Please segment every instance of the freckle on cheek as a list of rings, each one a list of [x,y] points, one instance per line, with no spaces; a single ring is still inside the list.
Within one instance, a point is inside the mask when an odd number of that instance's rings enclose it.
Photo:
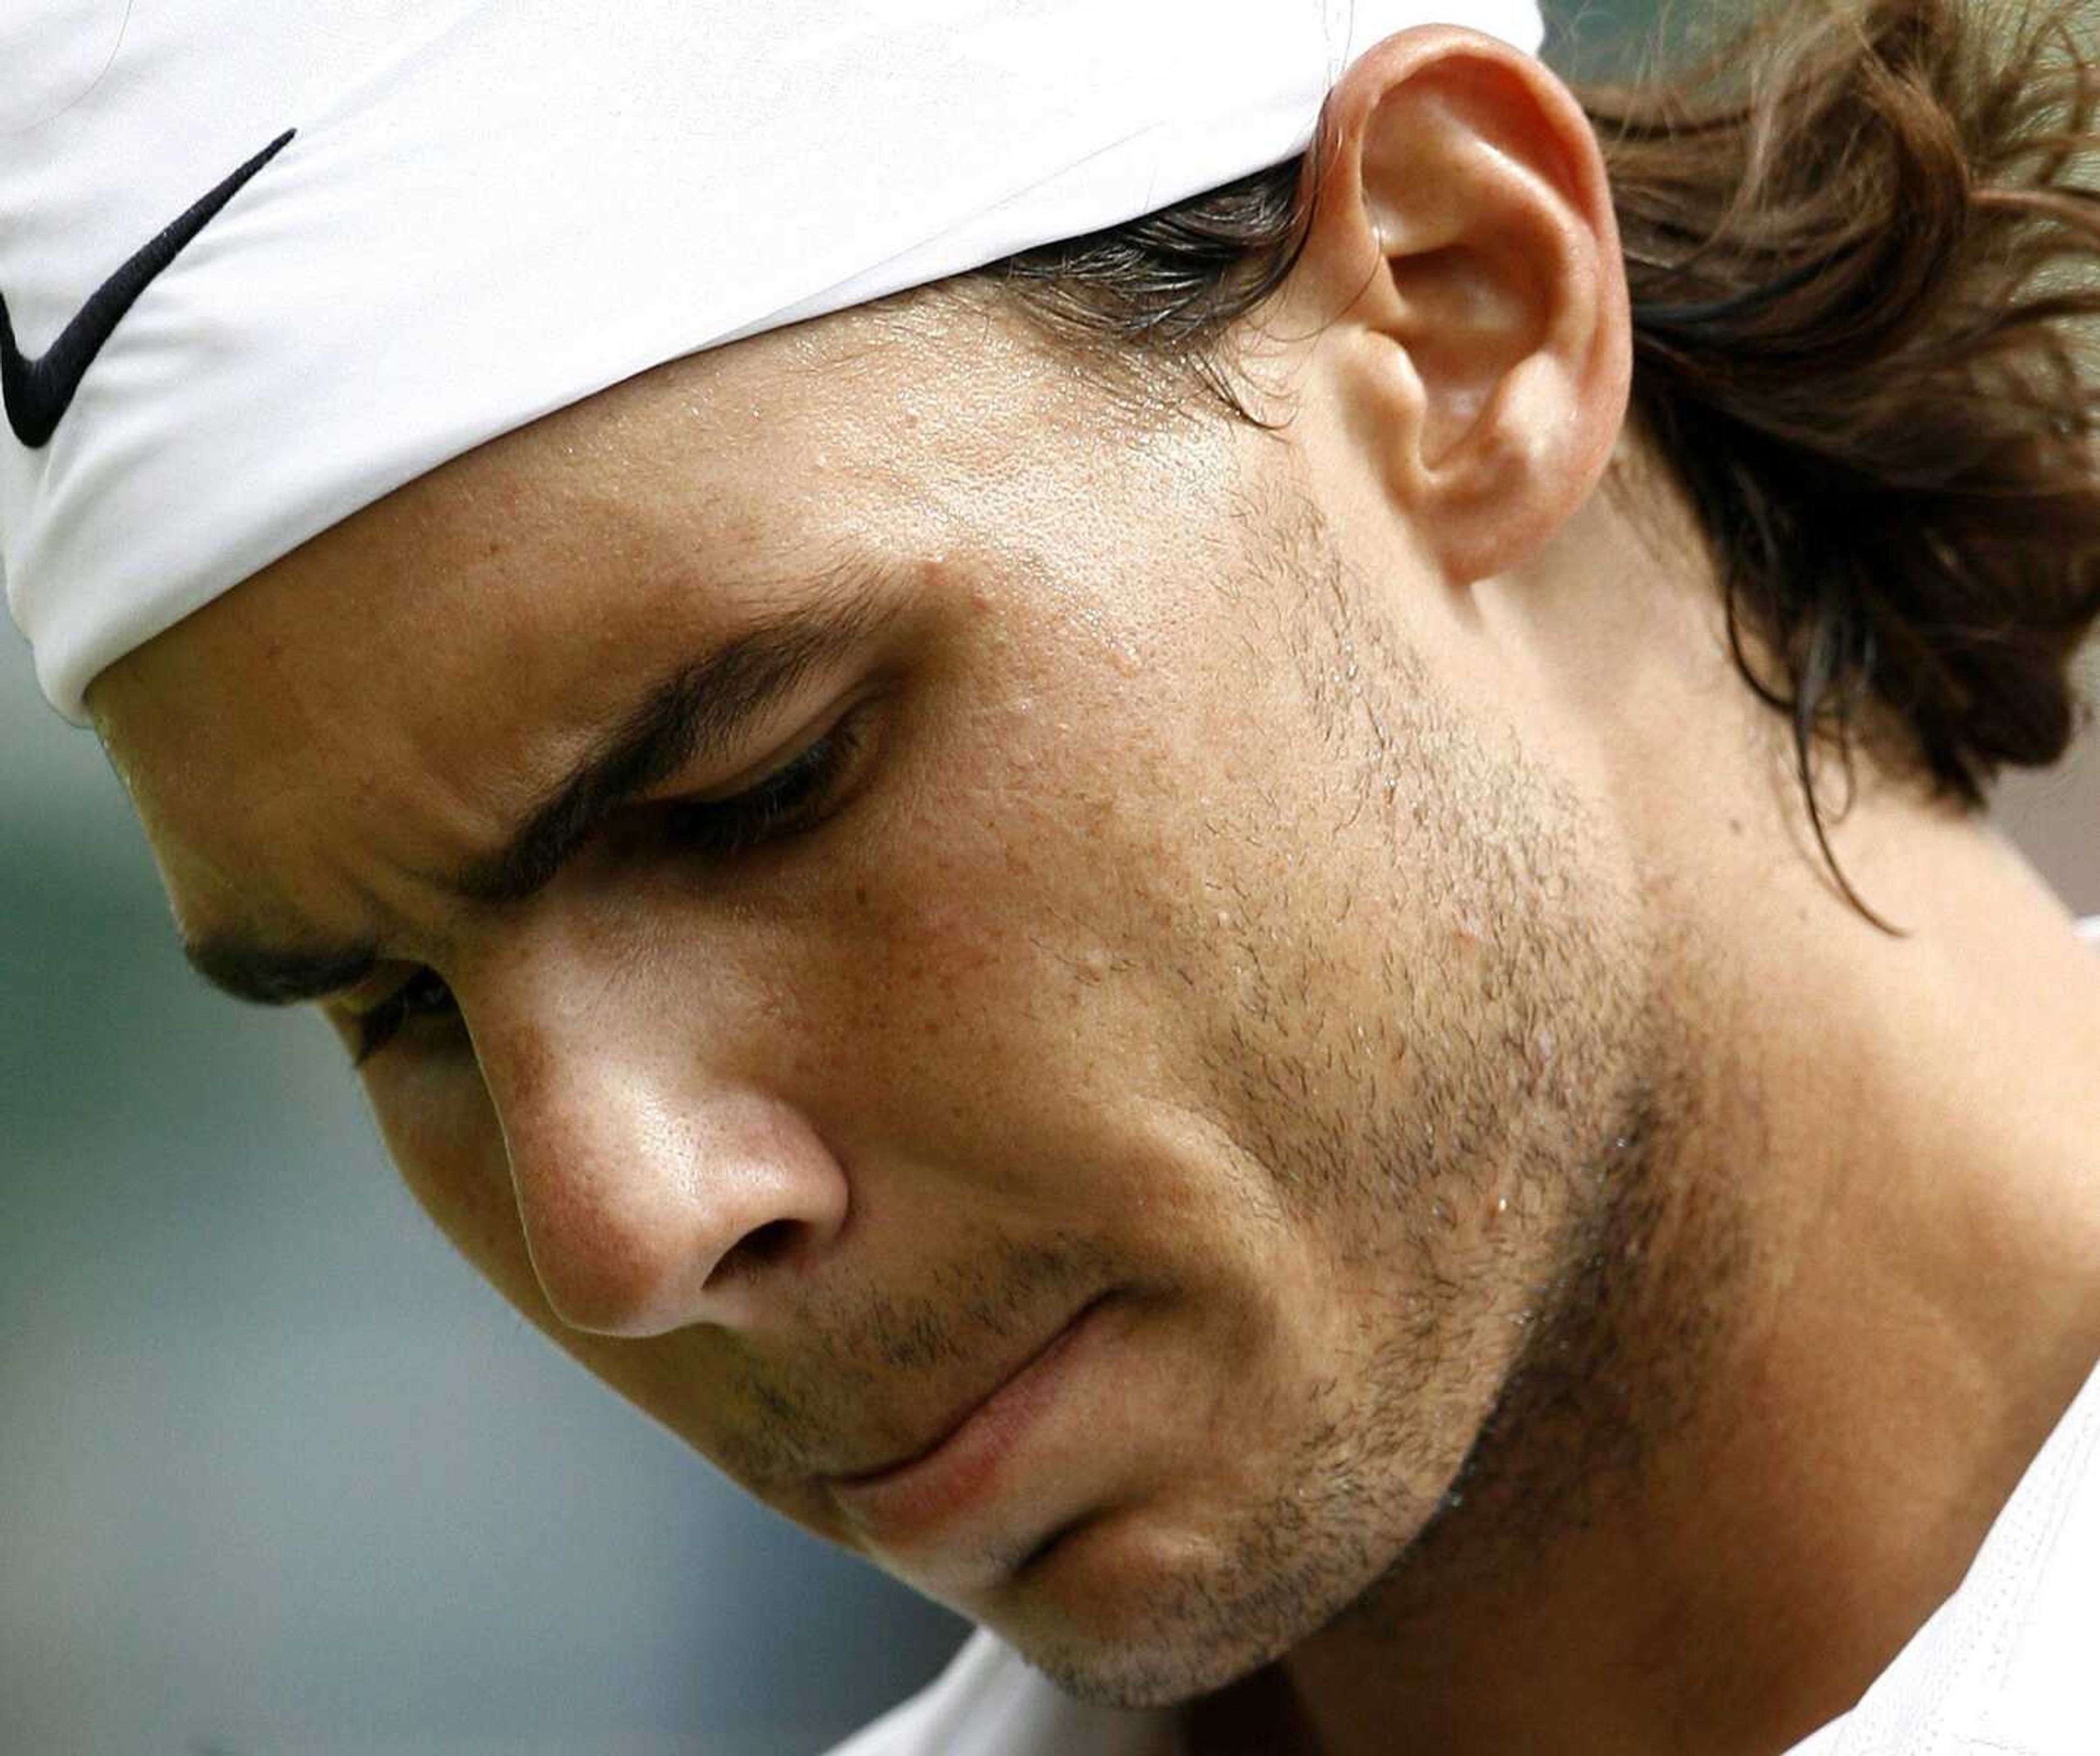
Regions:
[[[513,1039],[493,1047],[493,1052],[500,1053],[507,1066],[508,1082],[512,1103],[522,1105],[532,1101],[548,1074],[551,1057],[536,1032],[528,1028],[521,1028]]]

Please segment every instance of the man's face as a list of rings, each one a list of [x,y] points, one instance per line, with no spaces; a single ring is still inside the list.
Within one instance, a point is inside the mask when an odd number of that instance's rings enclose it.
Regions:
[[[761,338],[666,368],[473,453],[342,524],[121,664],[93,704],[155,843],[187,938],[303,954],[365,947],[377,966],[330,1001],[402,1175],[456,1246],[549,1337],[768,1503],[986,1624],[1083,1692],[1137,1701],[1216,1687],[1324,1625],[1408,1555],[1484,1434],[1528,1335],[1564,1317],[1564,1268],[1594,1238],[1656,1055],[1651,973],[1627,864],[1540,708],[1491,694],[1455,633],[1462,613],[1356,505],[1322,505],[1303,449],[1324,417],[1279,438],[1209,418],[1139,423],[1004,321],[936,298]],[[580,762],[707,659],[739,642],[748,660],[708,673],[712,702],[741,706],[567,849],[493,883],[488,858]],[[923,1467],[886,1486],[840,1480],[923,1452],[1056,1338],[1062,1344]]]

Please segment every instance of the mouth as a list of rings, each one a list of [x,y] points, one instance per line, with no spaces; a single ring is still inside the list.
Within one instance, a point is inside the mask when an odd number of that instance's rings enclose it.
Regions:
[[[995,1492],[1003,1481],[1018,1474],[1017,1457],[1029,1434],[1053,1413],[1059,1390],[1087,1342],[1101,1328],[1101,1316],[1114,1295],[1104,1294],[1084,1307],[982,1399],[960,1414],[929,1445],[867,1471],[820,1478],[823,1485],[854,1524],[885,1547],[907,1547]]]

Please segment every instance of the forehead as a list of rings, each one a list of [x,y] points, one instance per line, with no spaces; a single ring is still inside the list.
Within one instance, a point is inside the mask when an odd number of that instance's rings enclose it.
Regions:
[[[752,338],[655,370],[472,452],[365,509],[213,602],[104,673],[89,704],[135,800],[184,916],[223,892],[249,920],[269,907],[253,880],[279,851],[322,833],[311,821],[318,801],[347,810],[359,788],[413,774],[432,822],[489,823],[505,816],[633,701],[636,681],[848,582],[919,567],[966,568],[974,540],[1010,530],[1044,544],[1105,538],[1129,451],[1104,443],[1105,401],[1020,329],[964,302],[925,294]],[[1193,453],[1145,468],[1146,504],[1156,506],[1162,478],[1191,488]],[[433,796],[449,777],[459,795]]]
[[[90,708],[161,854],[181,911],[213,889],[238,892],[252,915],[255,874],[297,840],[323,779],[377,786],[390,775],[454,776],[479,796],[444,804],[457,816],[502,811],[507,779],[525,789],[630,702],[636,673],[664,671],[681,649],[721,639],[849,572],[852,560],[919,549],[920,499],[897,491],[901,457],[890,412],[907,403],[928,434],[911,467],[923,470],[940,451],[939,419],[981,370],[929,309],[831,319],[673,362],[476,449],[357,513],[212,602],[107,671],[90,691]]]
[[[415,670],[442,695],[442,665],[461,646],[429,638],[470,624],[484,646],[531,648],[564,615],[595,615],[597,639],[676,602],[687,613],[745,614],[808,571],[816,550],[885,549],[933,536],[964,491],[982,504],[990,474],[1070,463],[1099,479],[1101,404],[1017,322],[938,288],[747,339],[646,372],[468,452],[350,516],[110,668],[89,690],[96,722],[127,769],[163,739],[134,737],[150,699],[157,733],[234,726],[267,695],[274,715],[309,673],[338,679],[355,664]],[[597,589],[571,605],[558,587],[579,576]],[[1058,431],[1091,441],[1058,449]],[[1059,510],[1030,495],[1045,523]],[[1066,498],[1083,505],[1089,491],[1075,484]]]

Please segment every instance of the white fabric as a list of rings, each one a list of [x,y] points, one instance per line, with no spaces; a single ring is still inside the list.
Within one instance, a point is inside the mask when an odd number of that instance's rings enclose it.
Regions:
[[[1533,0],[625,0],[599,8],[556,0],[7,0],[0,26],[0,284],[21,350],[35,359],[121,263],[287,128],[298,133],[152,283],[113,332],[48,443],[33,448],[0,429],[0,576],[53,704],[78,719],[84,686],[112,660],[332,523],[463,451],[664,361],[1119,223],[1303,151],[1333,81],[1368,46],[1410,24],[1454,21],[1533,51],[1544,29]]]
[[[1788,1756],[2094,1756],[2100,1752],[2100,1370],[2094,1372],[2001,1511],[1962,1583],[1851,1712],[1798,1745]],[[1176,1716],[1167,1712],[1135,1714],[1085,1707],[1063,1696],[990,1634],[979,1630],[931,1687],[838,1748],[833,1756],[1189,1756]],[[2100,916],[2080,924],[2080,933],[2100,945]]]
[[[1922,1627],[1852,1711],[1798,1746],[1790,1756],[2093,1756],[2100,1749],[2100,1372],[2095,1372],[2002,1510],[1959,1589]]]

